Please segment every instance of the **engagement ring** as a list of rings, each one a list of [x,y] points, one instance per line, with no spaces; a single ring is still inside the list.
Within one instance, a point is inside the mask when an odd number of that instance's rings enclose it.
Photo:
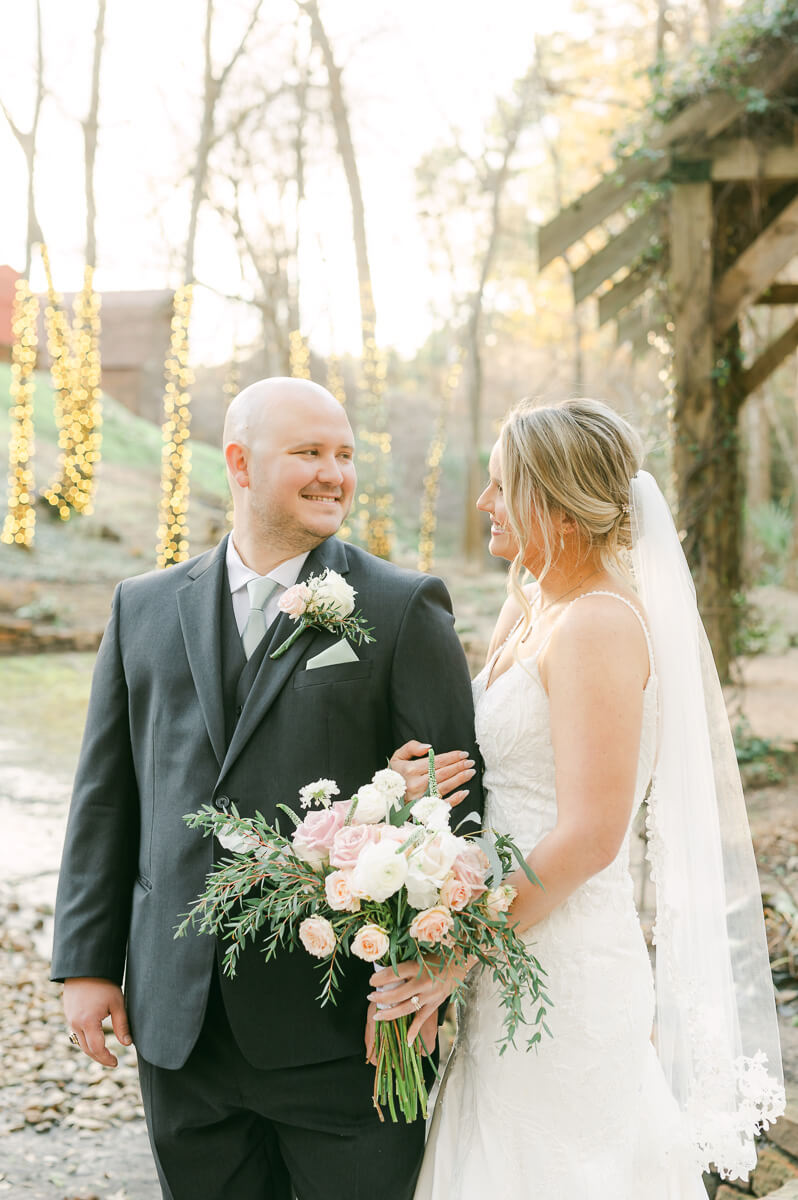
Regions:
[[[70,1031],[68,1038],[69,1042],[75,1046],[79,1046],[79,1040],[77,1036],[74,1031]]]
[[[421,1001],[419,995],[414,995],[410,998],[410,1002],[416,1012],[421,1008]]]

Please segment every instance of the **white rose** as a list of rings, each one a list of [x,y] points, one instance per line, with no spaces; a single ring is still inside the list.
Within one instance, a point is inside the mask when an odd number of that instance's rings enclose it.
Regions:
[[[431,830],[437,832],[448,830],[451,810],[447,802],[438,797],[426,796],[416,802],[411,810],[411,818]]]
[[[439,889],[452,867],[456,858],[462,847],[462,839],[457,838],[448,831],[444,831],[435,833],[412,852],[410,860],[411,868],[416,874],[426,877]]]
[[[233,826],[224,826],[216,835],[217,839],[223,848],[233,853],[244,853],[254,851],[262,845],[255,834],[236,830]]]
[[[403,885],[408,873],[408,864],[405,855],[400,852],[397,845],[390,841],[384,841],[367,847],[362,851],[352,874],[351,888],[354,895],[381,903],[397,892]]]
[[[487,892],[484,898],[485,905],[488,913],[494,919],[500,914],[508,911],[517,894],[516,889],[511,885],[504,884]]]
[[[354,599],[356,592],[340,575],[332,571],[328,570],[318,581],[313,583],[313,598],[316,603],[332,610],[331,615],[338,619],[344,618],[350,615],[355,607]]]
[[[389,805],[386,793],[373,784],[366,784],[357,791],[357,802],[352,819],[353,824],[377,824],[387,819]]]
[[[428,908],[436,904],[439,898],[439,889],[435,882],[418,870],[414,865],[411,858],[405,883],[407,892],[408,902],[411,907],[419,910]]]
[[[385,794],[389,802],[389,807],[397,807],[396,803],[404,797],[406,790],[406,783],[402,776],[389,768],[376,772],[371,783]]]

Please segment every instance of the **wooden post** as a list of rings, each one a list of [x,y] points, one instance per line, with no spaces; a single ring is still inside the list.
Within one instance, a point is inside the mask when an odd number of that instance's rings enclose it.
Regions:
[[[712,183],[706,181],[675,184],[670,207],[670,298],[674,329],[674,462],[678,492],[678,524],[686,533],[684,546],[696,583],[699,605],[722,679],[728,675],[734,625],[734,595],[727,576],[728,532],[723,523],[728,520],[729,481],[734,504],[738,501],[736,440],[718,411],[712,314],[713,276],[713,228]],[[739,537],[739,526],[733,522],[732,537]],[[732,462],[731,482],[724,478]]]

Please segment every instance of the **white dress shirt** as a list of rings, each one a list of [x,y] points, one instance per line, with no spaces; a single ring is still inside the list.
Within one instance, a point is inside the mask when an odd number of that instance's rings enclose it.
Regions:
[[[226,565],[234,612],[239,634],[243,633],[250,611],[250,603],[247,585],[249,581],[263,577],[244,563],[236,548],[231,534],[228,539],[226,551]],[[278,615],[278,601],[286,590],[295,584],[310,552],[308,551],[281,563],[265,576],[278,584],[264,608],[264,616],[267,629]]]

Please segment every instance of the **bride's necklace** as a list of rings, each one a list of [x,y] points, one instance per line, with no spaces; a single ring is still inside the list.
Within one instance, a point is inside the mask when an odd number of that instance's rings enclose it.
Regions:
[[[521,639],[521,643],[525,642],[537,624],[543,613],[582,586],[590,579],[600,573],[599,569],[595,569],[587,575],[583,577],[573,586],[541,607],[525,635]]]

